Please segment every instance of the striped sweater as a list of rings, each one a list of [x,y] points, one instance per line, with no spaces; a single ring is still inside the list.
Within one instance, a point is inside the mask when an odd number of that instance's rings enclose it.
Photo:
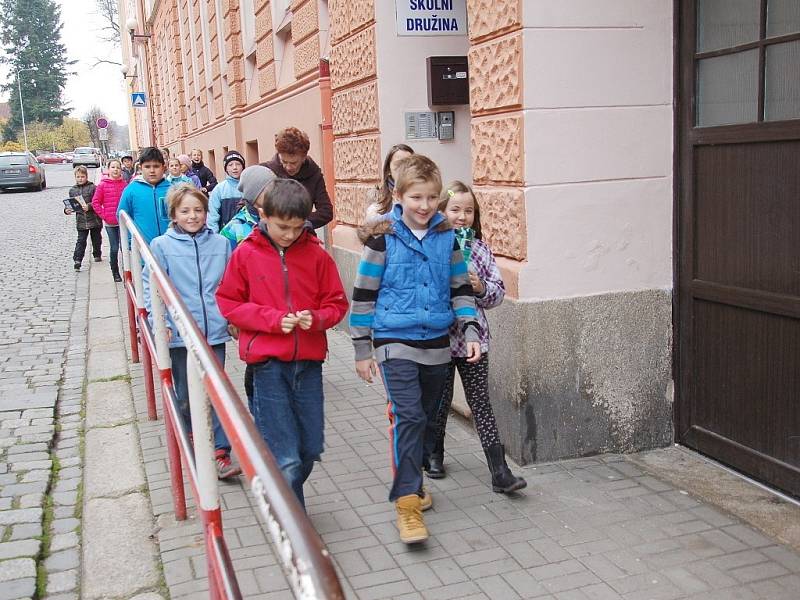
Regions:
[[[355,282],[349,322],[357,361],[374,356],[379,362],[392,358],[401,358],[424,364],[443,364],[450,361],[449,327],[455,322],[467,341],[480,341],[475,301],[463,257],[453,233],[443,216],[439,213],[431,220],[427,233],[420,241],[402,221],[402,207],[396,205],[389,219],[368,225],[361,232],[365,245]]]

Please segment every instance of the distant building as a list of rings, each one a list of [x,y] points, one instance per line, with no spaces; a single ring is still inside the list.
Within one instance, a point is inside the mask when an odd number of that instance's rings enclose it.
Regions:
[[[8,102],[0,102],[0,121],[4,121],[10,118],[11,114],[10,110],[10,106]]]
[[[439,162],[445,178],[472,182],[480,201],[486,237],[498,257],[508,291],[507,302],[490,313],[494,336],[490,380],[501,429],[512,456],[525,462],[663,446],[678,440],[793,493],[800,494],[800,383],[800,296],[798,252],[800,170],[799,18],[788,2],[745,2],[734,11],[723,2],[681,1],[572,2],[520,0],[458,0],[435,2],[400,0],[120,0],[121,23],[135,15],[140,37],[124,41],[131,90],[148,94],[147,109],[132,108],[131,131],[136,144],[154,143],[183,151],[200,147],[218,173],[225,150],[237,148],[250,164],[271,158],[275,131],[290,124],[310,133],[313,157],[322,165],[335,200],[336,222],[327,239],[349,287],[360,249],[356,234],[388,148],[401,141]],[[330,58],[330,80],[320,64],[321,57]]]

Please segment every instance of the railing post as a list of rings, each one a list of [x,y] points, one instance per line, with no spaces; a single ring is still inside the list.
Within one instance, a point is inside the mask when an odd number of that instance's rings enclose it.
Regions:
[[[134,243],[129,235],[127,226],[122,218],[119,223],[120,229],[120,246],[122,250],[124,282],[123,285],[125,290],[126,304],[128,317],[129,339],[131,354],[131,359],[134,364],[140,361],[138,346],[138,340],[136,322],[136,313],[133,299],[128,291],[129,288],[132,289],[132,281],[130,251],[130,244]]]
[[[214,439],[210,403],[207,392],[203,384],[202,375],[191,348],[187,348],[187,363],[186,367],[195,455],[195,463],[197,478],[198,504],[204,527],[204,535],[206,543],[208,573],[211,599],[220,598],[220,591],[218,587],[217,563],[213,558],[215,554],[215,537],[222,535],[222,523],[219,502],[217,475],[214,453]]]
[[[157,420],[157,414],[154,383],[152,371],[152,358],[150,349],[145,338],[145,330],[147,326],[147,311],[145,307],[142,273],[142,262],[140,252],[136,242],[131,243],[131,263],[136,300],[142,340],[142,354],[143,370],[149,420]]]
[[[167,390],[173,388],[171,361],[166,323],[166,311],[160,287],[154,279],[150,284],[150,295],[154,337],[156,352],[156,361],[161,385],[167,445],[170,474],[173,496],[173,503],[176,520],[186,520],[186,508],[183,476],[180,453],[177,440],[175,423],[167,406]]]

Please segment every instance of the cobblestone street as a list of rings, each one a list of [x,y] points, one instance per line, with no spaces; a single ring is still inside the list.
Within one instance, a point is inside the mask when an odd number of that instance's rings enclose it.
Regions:
[[[82,469],[80,453],[81,408],[86,347],[85,331],[88,306],[88,262],[80,274],[73,271],[71,257],[76,237],[74,219],[64,216],[61,202],[72,179],[70,167],[54,167],[48,173],[50,188],[42,192],[3,193],[0,200],[7,208],[8,227],[0,240],[0,281],[3,287],[3,312],[0,318],[0,599],[46,596],[64,599],[77,598],[80,529],[78,504]]]

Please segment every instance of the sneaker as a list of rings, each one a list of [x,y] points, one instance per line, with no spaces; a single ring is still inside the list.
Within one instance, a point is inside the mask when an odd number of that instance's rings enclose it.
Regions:
[[[122,282],[122,278],[120,274],[118,273],[113,273],[113,278],[114,282]]]
[[[397,524],[401,541],[406,544],[410,544],[422,542],[428,539],[429,535],[422,516],[421,503],[420,497],[415,493],[401,497],[396,501],[397,519]]]
[[[232,464],[231,458],[226,450],[218,449],[215,453],[216,463],[217,465],[218,479],[224,480],[239,475],[241,472],[241,468]]]
[[[77,261],[75,261],[74,264],[74,270],[76,271],[80,271],[81,267],[81,262]]]
[[[98,256],[96,256],[93,258],[94,262],[102,262],[102,258]]]
[[[433,506],[432,496],[428,490],[423,486],[420,492],[417,493],[420,498],[420,506],[422,511],[426,511]]]

